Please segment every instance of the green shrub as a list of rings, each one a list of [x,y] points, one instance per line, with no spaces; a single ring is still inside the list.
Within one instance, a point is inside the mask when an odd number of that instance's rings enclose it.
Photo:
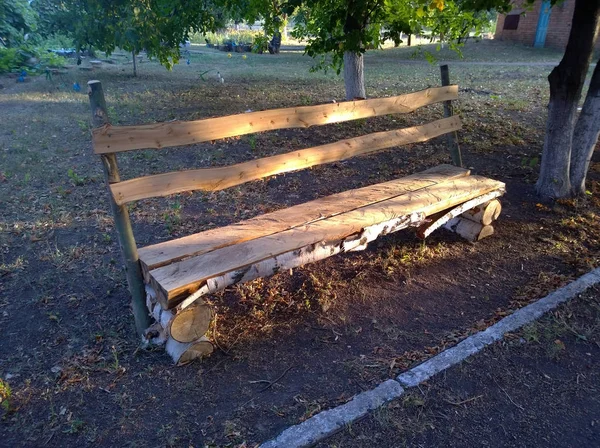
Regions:
[[[228,33],[228,38],[233,41],[237,44],[252,44],[257,36],[256,32],[249,30],[245,30],[235,31],[235,30]]]
[[[26,66],[26,62],[31,58],[31,54],[30,54],[19,48],[0,48],[0,73],[5,73],[18,70]]]
[[[40,65],[43,67],[49,67],[56,68],[64,66],[66,63],[66,59],[54,53],[45,51],[40,53],[39,56]]]
[[[57,50],[62,48],[66,49],[75,47],[74,43],[72,39],[64,35],[58,34],[54,34],[53,36],[46,38],[40,43],[40,47],[46,49],[50,49]]]
[[[0,48],[0,74],[19,71],[27,68],[29,73],[43,70],[47,67],[62,67],[67,61],[63,58],[42,48],[33,48],[21,47],[19,48]]]
[[[204,34],[196,33],[190,37],[190,42],[198,44],[203,44],[207,42],[216,46],[228,43],[235,43],[236,45],[240,45],[244,44],[253,45],[258,38],[259,42],[259,46],[262,45],[263,35],[257,31],[245,30],[227,30],[229,31],[213,33],[211,32]],[[267,49],[266,44],[263,50]]]
[[[268,48],[269,38],[266,36],[257,34],[254,39],[252,47],[252,51],[259,54],[264,52],[268,50]]]

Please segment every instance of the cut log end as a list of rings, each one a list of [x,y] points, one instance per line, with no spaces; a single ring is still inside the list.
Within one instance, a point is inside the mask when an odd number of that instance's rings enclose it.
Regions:
[[[174,317],[170,325],[170,334],[176,341],[184,343],[195,341],[204,335],[208,329],[213,316],[213,311],[209,306],[203,303],[195,303],[177,313]]]
[[[214,347],[212,343],[208,341],[197,341],[199,342],[192,343],[190,347],[186,350],[178,361],[178,365],[186,364],[197,359],[201,359],[208,356],[213,353]]]
[[[461,216],[473,222],[479,223],[485,226],[489,225],[498,218],[501,212],[502,207],[500,201],[495,199],[465,212]]]
[[[422,239],[426,238],[435,230],[445,225],[453,219],[462,216],[474,222],[479,222],[484,215],[486,220],[493,220],[497,218],[500,212],[500,204],[495,198],[503,194],[504,190],[503,188],[467,201],[460,205],[452,208],[429,216],[421,226],[417,230],[417,236]]]
[[[167,353],[171,356],[176,365],[183,365],[210,355],[214,350],[212,343],[207,338],[203,336],[196,341],[188,343],[181,343],[171,338],[167,341],[166,348]]]
[[[449,230],[457,234],[468,241],[475,242],[492,235],[494,232],[494,228],[490,225],[484,225],[462,218],[454,218],[446,223],[444,227]]]

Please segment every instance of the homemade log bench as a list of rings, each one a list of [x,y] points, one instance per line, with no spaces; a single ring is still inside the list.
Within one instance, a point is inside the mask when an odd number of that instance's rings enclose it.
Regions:
[[[461,127],[461,120],[446,106],[446,118],[417,126],[374,133],[333,143],[222,167],[193,169],[121,180],[116,161],[119,152],[151,148],[159,149],[192,144],[276,129],[299,128],[391,114],[409,113],[423,106],[458,99],[458,86],[448,85],[393,97],[263,111],[185,122],[180,121],[134,126],[111,126],[108,121],[100,81],[89,81],[88,86],[95,128],[92,132],[94,152],[102,159],[112,209],[124,258],[136,325],[144,340],[154,343],[166,343],[166,350],[178,364],[212,353],[213,346],[205,335],[214,313],[201,297],[235,284],[270,275],[345,252],[361,250],[379,236],[413,226],[423,239],[442,225],[473,242],[493,233],[492,223],[500,213],[498,198],[506,189],[502,182],[475,175],[458,166],[442,165],[398,179],[332,195],[226,226],[140,248],[136,247],[126,205],[132,201],[194,190],[211,192],[272,176],[423,141],[447,134],[452,137]]]

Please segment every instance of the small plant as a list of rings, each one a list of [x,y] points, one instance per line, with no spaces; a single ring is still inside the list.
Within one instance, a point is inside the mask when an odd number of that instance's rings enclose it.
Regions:
[[[248,139],[248,142],[252,151],[255,151],[256,149],[257,144],[257,140],[255,135],[250,135]]]
[[[81,420],[76,419],[71,421],[71,423],[70,427],[69,427],[63,431],[63,433],[68,434],[76,434],[80,432],[85,426],[85,422]]]
[[[80,128],[82,132],[88,132],[90,126],[88,120],[78,119],[77,122],[78,127]]]
[[[163,213],[163,218],[166,224],[167,230],[171,235],[174,231],[176,226],[180,225],[181,219],[181,205],[179,201],[177,201],[171,205],[171,210]]]
[[[74,169],[68,169],[67,175],[72,182],[74,186],[81,186],[85,184],[87,179],[84,177],[77,174]]]
[[[10,386],[4,381],[0,378],[0,405],[5,412],[8,412],[10,409],[10,401],[12,393]]]
[[[63,57],[51,52],[41,52],[39,56],[40,64],[45,67],[56,68],[64,67],[66,64],[66,59]]]
[[[111,367],[114,371],[118,371],[120,367],[118,352],[115,346],[113,346],[112,345],[111,350],[113,357],[113,364],[112,362]]]
[[[65,197],[69,194],[71,193],[71,191],[66,189],[62,186],[58,186],[56,189],[56,193],[60,196],[64,198]]]
[[[26,62],[31,56],[18,48],[0,48],[0,73],[6,73],[18,70],[25,66]]]
[[[529,158],[527,157],[523,157],[521,161],[521,166],[524,167],[535,168],[539,163],[539,158],[537,157],[533,157]]]

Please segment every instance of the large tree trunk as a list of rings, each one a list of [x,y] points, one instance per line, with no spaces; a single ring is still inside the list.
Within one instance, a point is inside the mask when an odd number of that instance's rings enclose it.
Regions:
[[[348,51],[344,53],[344,77],[346,96],[346,100],[362,99],[366,98],[364,82],[364,58],[362,53],[356,53]]]
[[[600,132],[600,61],[598,61],[592,76],[588,92],[583,107],[576,124],[573,136],[571,167],[570,173],[572,188],[573,195],[581,195],[585,194],[585,182],[590,163]]]
[[[542,156],[540,176],[536,186],[538,192],[542,198],[551,199],[569,196],[571,192],[570,171],[570,162],[576,110],[588,69],[598,28],[598,20],[600,9],[600,0],[576,0],[575,8],[569,40],[563,58],[558,66],[554,68],[548,78],[550,86],[550,99],[548,109],[547,127]]]

